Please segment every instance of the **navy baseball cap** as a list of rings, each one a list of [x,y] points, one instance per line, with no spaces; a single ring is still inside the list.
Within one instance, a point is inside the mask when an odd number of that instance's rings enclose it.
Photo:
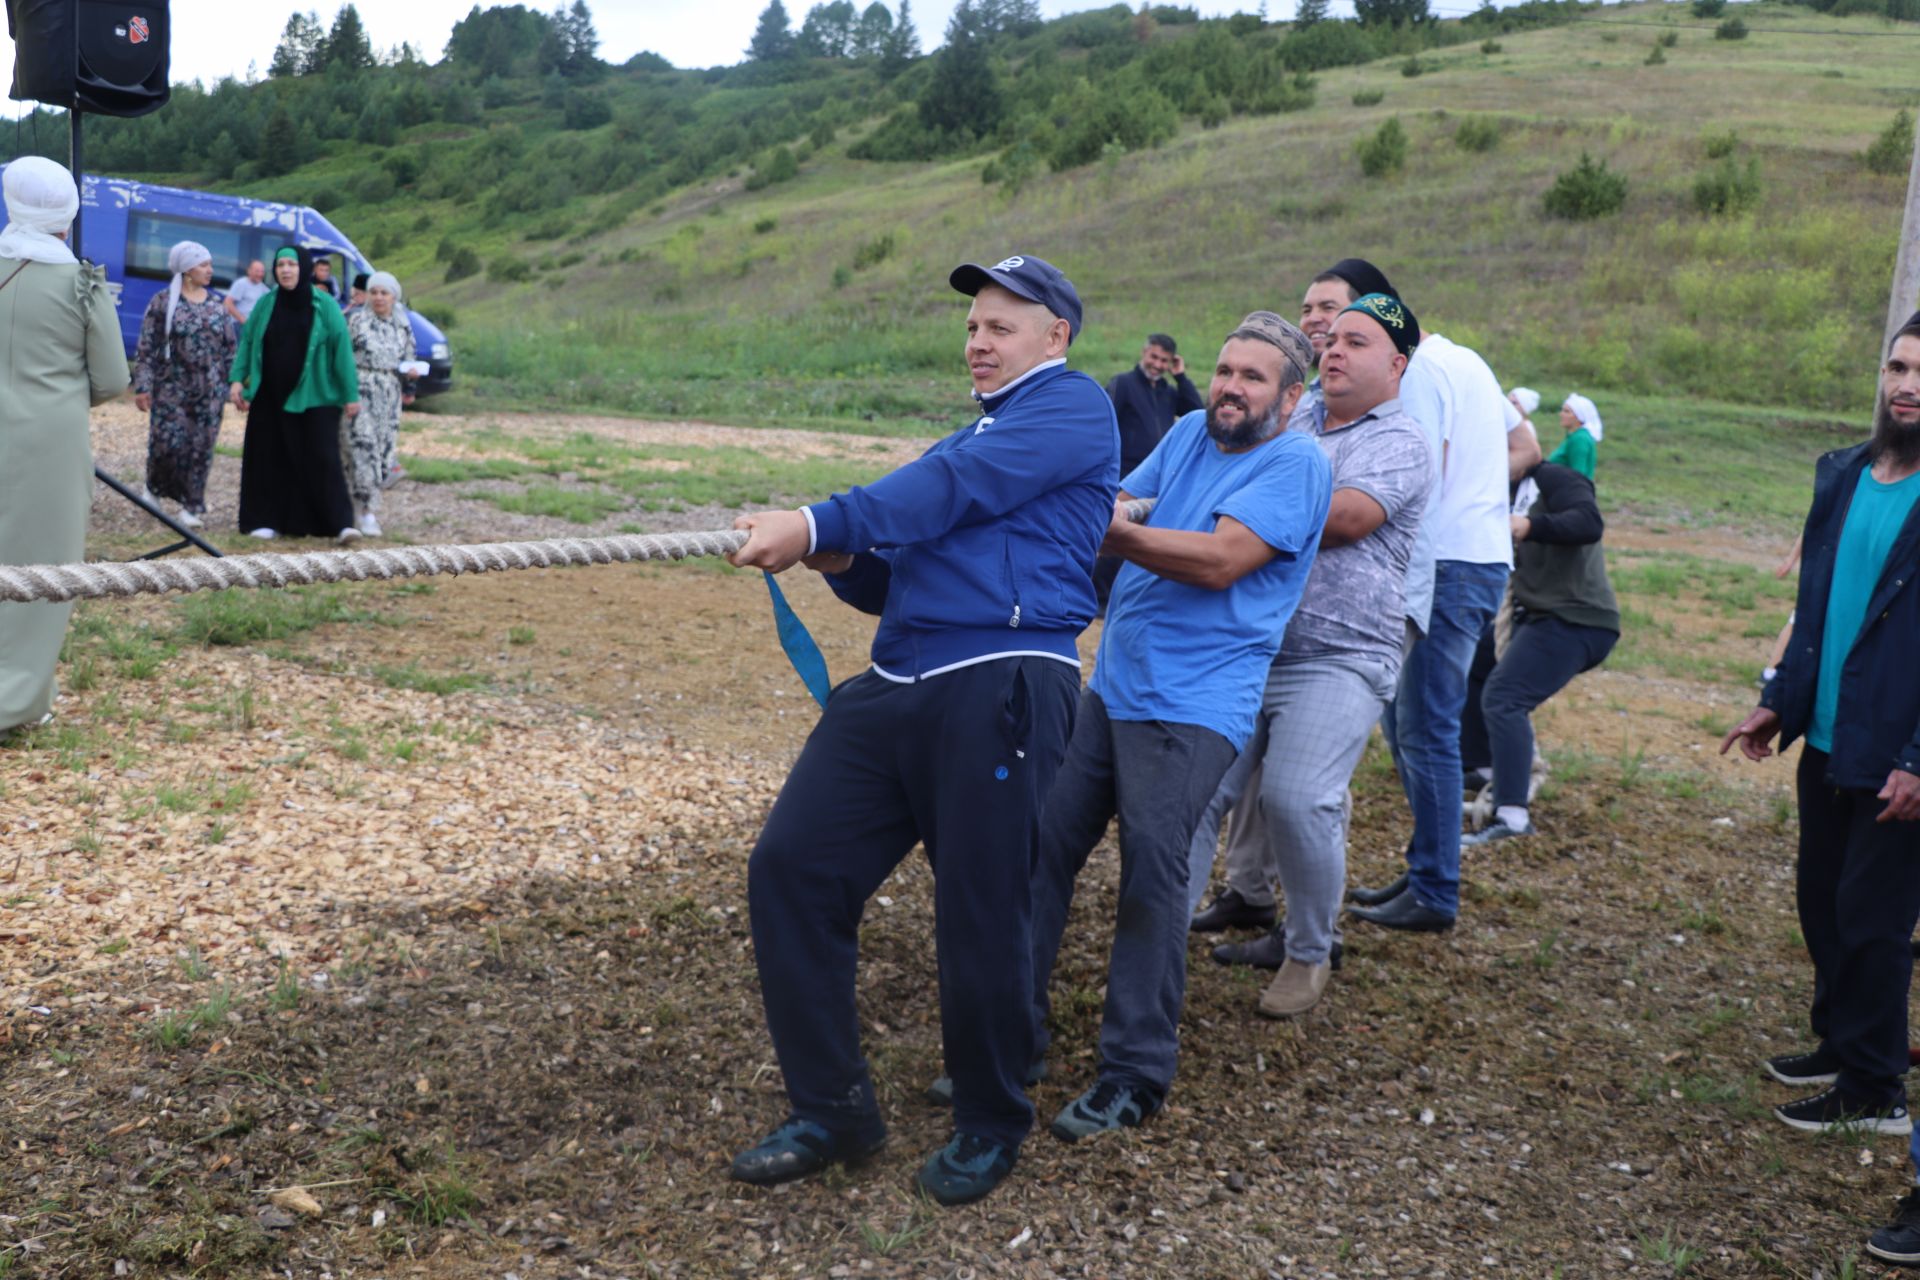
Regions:
[[[1037,257],[1015,254],[989,267],[970,262],[952,270],[949,279],[952,288],[972,297],[987,285],[997,285],[1024,299],[1044,306],[1056,316],[1067,321],[1070,327],[1070,342],[1080,332],[1083,306],[1073,285],[1058,268]]]

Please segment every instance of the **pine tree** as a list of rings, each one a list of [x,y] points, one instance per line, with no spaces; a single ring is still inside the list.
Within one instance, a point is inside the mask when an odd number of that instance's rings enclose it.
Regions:
[[[760,14],[755,32],[747,52],[749,58],[756,61],[776,61],[791,57],[796,49],[787,11],[780,0],[771,0]]]
[[[301,134],[283,105],[276,105],[262,135],[258,162],[261,172],[270,176],[288,172],[300,163]]]
[[[290,15],[269,67],[269,76],[281,78],[310,74],[323,68],[326,39],[316,13]]]
[[[1005,110],[1005,101],[986,44],[981,11],[972,0],[961,0],[948,24],[945,44],[936,57],[933,73],[917,104],[921,122],[930,131],[980,136],[993,131]]]
[[[1329,0],[1299,0],[1293,22],[1294,30],[1302,30],[1328,18]]]
[[[853,40],[853,56],[860,59],[874,59],[883,55],[893,28],[893,16],[881,0],[873,0],[862,14],[855,28]]]
[[[359,70],[372,67],[375,63],[371,43],[355,6],[349,2],[340,9],[325,40],[324,62],[328,66],[343,66],[350,70]]]
[[[921,53],[919,38],[911,14],[910,0],[901,0],[901,8],[881,51],[881,70],[883,75],[890,78],[896,75]]]

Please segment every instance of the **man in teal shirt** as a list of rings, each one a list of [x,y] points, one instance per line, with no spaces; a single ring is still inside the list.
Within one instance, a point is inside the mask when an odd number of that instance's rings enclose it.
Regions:
[[[1902,1081],[1908,1069],[1907,1001],[1912,969],[1911,939],[1920,913],[1920,663],[1914,655],[1920,627],[1920,323],[1918,314],[1892,340],[1883,370],[1872,440],[1821,458],[1804,533],[1805,556],[1794,641],[1755,712],[1725,738],[1723,753],[1737,741],[1751,760],[1768,756],[1776,732],[1783,747],[1804,736],[1797,781],[1800,821],[1796,892],[1801,929],[1815,967],[1810,1027],[1820,1041],[1812,1051],[1769,1058],[1764,1071],[1782,1084],[1825,1087],[1821,1092],[1774,1109],[1782,1122],[1808,1132],[1851,1126],[1884,1133],[1913,1134]],[[1914,1192],[1893,1225],[1876,1234],[1869,1250],[1889,1260],[1920,1262],[1920,1191]]]

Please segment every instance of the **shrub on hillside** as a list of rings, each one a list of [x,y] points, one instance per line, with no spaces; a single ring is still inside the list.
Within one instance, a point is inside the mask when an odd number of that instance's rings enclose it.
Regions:
[[[1731,156],[1738,147],[1738,135],[1731,130],[1703,135],[1701,141],[1704,154],[1708,159],[1717,160]]]
[[[778,228],[778,219],[769,215],[758,219],[752,225],[752,232],[757,235],[768,234]]]
[[[416,304],[408,303],[410,309],[437,326],[444,332],[450,333],[456,328],[457,314],[454,309],[446,304],[428,302]]]
[[[1602,161],[1596,161],[1584,151],[1576,167],[1559,174],[1544,197],[1544,210],[1550,216],[1571,220],[1590,220],[1614,214],[1624,205],[1628,184],[1625,176],[1614,172]]]
[[[445,280],[449,283],[478,274],[483,267],[478,256],[471,247],[461,246],[454,253],[447,263]]]
[[[502,283],[511,283],[523,281],[531,277],[532,271],[531,263],[508,256],[502,256],[489,263],[487,267],[487,277],[490,281]]]
[[[1352,96],[1352,104],[1357,107],[1368,107],[1379,104],[1384,98],[1384,91],[1376,89],[1355,92]]]
[[[1453,139],[1457,147],[1468,152],[1487,152],[1498,144],[1501,130],[1498,122],[1490,117],[1469,117],[1461,122],[1454,132]]]
[[[1656,43],[1644,60],[1644,64],[1650,66],[1664,65],[1667,60],[1663,48]]]
[[[775,148],[765,160],[756,163],[745,181],[745,188],[750,191],[756,191],[775,184],[791,180],[799,174],[798,161],[793,151],[785,145]]]
[[[1364,174],[1370,177],[1382,177],[1398,171],[1404,167],[1408,148],[1407,136],[1397,117],[1391,117],[1380,125],[1373,135],[1358,142],[1354,148]]]
[[[1749,157],[1743,165],[1730,155],[1723,155],[1718,161],[1696,174],[1692,192],[1693,203],[1700,212],[1712,215],[1738,214],[1754,207],[1758,201],[1761,187],[1758,158]]]
[[[1318,22],[1289,34],[1280,45],[1280,58],[1288,67],[1310,71],[1323,70],[1368,62],[1380,56],[1380,51],[1372,38],[1352,22],[1334,20]]]
[[[1719,17],[1724,11],[1726,6],[1726,0],[1691,0],[1690,7],[1693,16],[1698,18],[1707,19]]]
[[[852,261],[853,270],[861,270],[877,265],[892,256],[896,247],[895,237],[889,231],[871,241],[864,242],[856,248]]]
[[[1678,31],[1668,31],[1661,34],[1658,38],[1657,45],[1667,48],[1677,47],[1680,38]]]
[[[1166,96],[1149,86],[1103,91],[1084,81],[1055,103],[1053,114],[1058,126],[1047,153],[1047,160],[1056,173],[1098,160],[1110,142],[1129,152],[1154,147],[1174,136],[1178,126],[1178,114]]]
[[[1722,40],[1738,40],[1746,38],[1749,33],[1749,28],[1742,18],[1736,15],[1722,20],[1715,28],[1715,38]]]
[[[1490,56],[1502,52],[1502,46],[1500,42],[1490,38],[1483,41],[1480,47],[1481,54]]]
[[[347,193],[355,202],[368,204],[379,204],[392,198],[397,190],[393,175],[384,168],[361,170],[345,183]]]
[[[1205,100],[1198,113],[1200,122],[1204,128],[1211,129],[1216,128],[1225,123],[1230,114],[1230,106],[1226,99],[1216,94]]]
[[[1411,78],[1420,76],[1430,69],[1428,64],[1422,63],[1417,55],[1409,55],[1400,66],[1400,73],[1405,77]]]
[[[1903,109],[1865,151],[1862,158],[1867,168],[1873,172],[1892,175],[1903,174],[1907,170],[1912,151],[1915,122],[1910,112]]]

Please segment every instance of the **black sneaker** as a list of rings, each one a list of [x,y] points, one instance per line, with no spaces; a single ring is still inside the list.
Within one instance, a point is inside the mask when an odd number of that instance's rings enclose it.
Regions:
[[[1782,1122],[1801,1131],[1820,1132],[1847,1129],[1897,1136],[1908,1136],[1913,1129],[1904,1100],[1894,1100],[1878,1105],[1863,1103],[1847,1097],[1835,1086],[1813,1096],[1774,1108],[1774,1113]]]
[[[1139,1126],[1159,1108],[1159,1101],[1145,1092],[1110,1081],[1100,1081],[1064,1108],[1050,1125],[1052,1135],[1065,1142],[1072,1143],[1096,1133]]]
[[[1196,933],[1210,933],[1232,928],[1266,928],[1273,925],[1277,917],[1277,905],[1271,902],[1263,906],[1250,903],[1234,887],[1223,888],[1206,906],[1192,916],[1188,931]]]
[[[1822,1046],[1808,1053],[1775,1056],[1766,1060],[1762,1066],[1766,1074],[1782,1084],[1793,1086],[1823,1086],[1832,1084],[1837,1080],[1839,1068],[1838,1059]]]
[[[857,1165],[879,1151],[885,1144],[885,1128],[876,1116],[868,1129],[855,1133],[835,1133],[809,1121],[792,1116],[775,1131],[735,1157],[729,1173],[733,1179],[761,1186],[770,1186],[814,1174],[834,1163]]]
[[[1016,1151],[974,1135],[956,1133],[949,1143],[929,1156],[916,1176],[917,1186],[940,1205],[957,1206],[977,1201],[992,1192],[1008,1175],[1016,1159]]]
[[[1920,1265],[1920,1188],[1909,1191],[1899,1202],[1893,1221],[1873,1232],[1868,1241],[1867,1250],[1870,1255],[1881,1260],[1903,1265]]]

